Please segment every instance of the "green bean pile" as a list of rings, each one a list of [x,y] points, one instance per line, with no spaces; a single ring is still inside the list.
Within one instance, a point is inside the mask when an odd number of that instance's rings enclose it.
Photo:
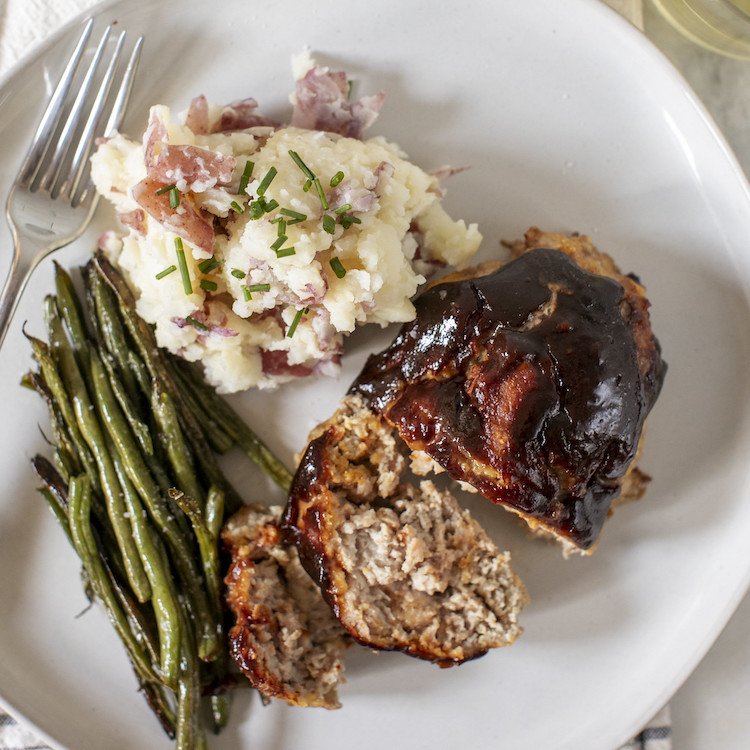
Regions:
[[[212,731],[219,732],[227,721],[234,675],[225,642],[218,540],[223,520],[244,502],[221,471],[217,457],[237,445],[286,492],[292,476],[222,398],[204,382],[196,368],[158,348],[152,328],[136,314],[133,294],[116,268],[100,253],[82,269],[84,300],[76,292],[70,275],[55,264],[55,295],[45,299],[46,342],[27,334],[38,369],[25,375],[22,383],[38,392],[48,405],[54,459],[38,455],[31,461],[43,484],[41,491],[80,558],[87,595],[101,602],[126,648],[144,696],[179,750],[207,746],[201,713],[210,714]]]

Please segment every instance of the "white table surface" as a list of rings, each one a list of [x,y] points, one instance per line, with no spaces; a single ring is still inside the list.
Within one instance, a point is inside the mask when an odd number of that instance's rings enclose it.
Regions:
[[[673,729],[673,750],[747,750],[750,746],[750,661],[750,597],[746,597],[716,643],[689,679],[670,701]],[[750,175],[750,63],[729,59],[701,49],[681,37],[661,19],[646,0],[642,16],[645,33],[656,46],[661,49],[683,75],[710,112],[735,152],[746,173]],[[18,45],[26,46],[36,40],[19,38],[18,34],[9,35],[9,20],[18,15],[17,10],[23,3],[23,16],[36,14],[41,18],[53,11],[62,19],[74,15],[75,9],[92,5],[95,0],[0,0],[0,38],[12,36],[15,41],[0,48],[0,68],[7,67],[8,57],[18,53]],[[628,7],[638,0],[607,0],[610,4]],[[640,9],[635,16],[641,18]]]

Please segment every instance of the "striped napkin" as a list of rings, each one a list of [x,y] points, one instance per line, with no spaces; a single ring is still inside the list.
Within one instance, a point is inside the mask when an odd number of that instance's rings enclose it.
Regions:
[[[78,14],[95,5],[98,0],[55,0],[53,4],[48,0],[0,0],[0,76],[6,72],[53,31]],[[637,736],[624,746],[621,750],[671,750],[671,724],[668,706],[660,712]],[[0,708],[0,750],[50,750],[34,734]],[[641,0],[603,0],[638,27],[642,29],[642,13]]]

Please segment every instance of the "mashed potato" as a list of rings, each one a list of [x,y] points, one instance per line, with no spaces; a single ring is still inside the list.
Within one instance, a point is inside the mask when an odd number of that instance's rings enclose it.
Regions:
[[[91,163],[96,190],[112,202],[128,232],[104,236],[102,245],[125,273],[138,296],[138,313],[155,327],[158,344],[188,359],[202,362],[208,380],[223,392],[270,386],[298,376],[337,373],[345,335],[358,324],[404,322],[415,316],[410,299],[435,267],[464,265],[482,240],[476,227],[451,220],[441,206],[439,180],[409,162],[398,147],[378,137],[362,141],[361,132],[375,117],[383,95],[349,102],[345,76],[314,66],[298,81],[291,124],[283,127],[258,114],[253,99],[211,108],[202,96],[194,100],[181,125],[164,106],[153,107],[142,142],[117,135],[100,145]]]

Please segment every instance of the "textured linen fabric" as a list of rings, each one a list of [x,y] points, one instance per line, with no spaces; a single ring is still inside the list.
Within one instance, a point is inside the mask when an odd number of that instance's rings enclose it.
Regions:
[[[94,6],[98,0],[0,0],[0,74],[5,72],[23,58],[35,47],[57,29],[80,13]]]
[[[0,0],[0,75],[4,74],[55,30],[78,14],[96,5],[99,0]],[[671,728],[669,710],[665,707],[641,733],[624,746],[621,750],[671,750]],[[0,750],[48,750],[48,746],[40,741],[34,734],[0,708]],[[642,28],[641,0],[603,0],[609,5],[626,17],[637,27]]]
[[[0,709],[0,747],[3,750],[47,750],[48,746],[40,742],[33,733],[15,721],[15,719]]]

